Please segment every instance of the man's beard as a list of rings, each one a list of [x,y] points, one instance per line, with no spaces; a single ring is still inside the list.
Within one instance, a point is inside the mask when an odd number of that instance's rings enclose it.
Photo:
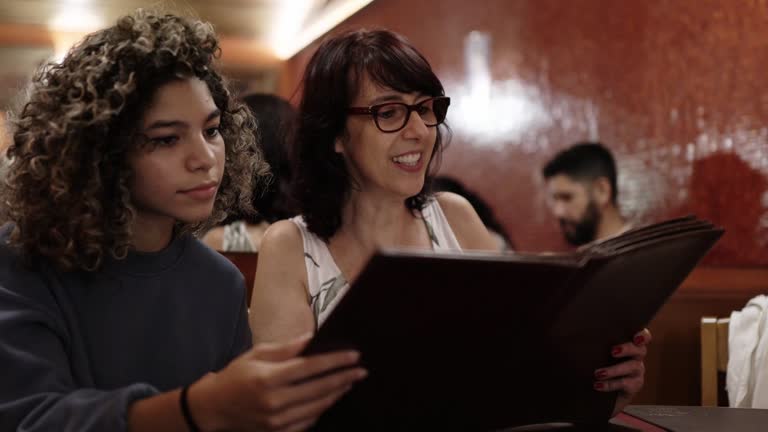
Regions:
[[[593,200],[590,200],[582,218],[578,221],[574,221],[563,219],[559,220],[562,231],[566,239],[571,245],[578,246],[594,241],[596,236],[597,230],[601,217],[596,204]]]

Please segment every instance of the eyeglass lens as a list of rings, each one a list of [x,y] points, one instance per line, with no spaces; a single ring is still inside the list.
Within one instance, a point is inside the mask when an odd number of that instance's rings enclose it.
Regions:
[[[379,128],[384,131],[393,131],[401,129],[406,126],[409,116],[409,109],[407,105],[402,103],[392,103],[379,106],[375,113],[375,118]],[[435,126],[443,122],[446,116],[449,103],[449,98],[437,98],[426,100],[413,109],[419,115],[426,126]]]

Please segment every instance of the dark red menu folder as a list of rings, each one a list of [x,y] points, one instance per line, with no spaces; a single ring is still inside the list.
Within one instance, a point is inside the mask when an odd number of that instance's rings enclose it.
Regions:
[[[456,430],[483,431],[533,423],[562,422],[603,425],[610,417],[616,394],[596,392],[593,387],[595,369],[615,363],[610,354],[612,346],[631,340],[649,321],[724,232],[708,223],[689,217],[640,228],[569,254],[453,254],[407,251],[382,251],[374,256],[318,332],[305,353],[324,352],[340,348],[354,348],[362,352],[362,363],[370,373],[320,419],[315,430]]]

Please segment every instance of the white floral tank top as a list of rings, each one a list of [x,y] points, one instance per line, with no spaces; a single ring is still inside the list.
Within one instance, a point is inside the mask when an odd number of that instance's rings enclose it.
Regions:
[[[302,216],[298,216],[289,220],[297,225],[302,234],[310,302],[318,329],[349,289],[349,284],[345,279],[335,262],[326,243],[313,233],[309,231]],[[421,212],[422,217],[430,237],[434,251],[461,251],[461,248],[437,200],[431,199]]]

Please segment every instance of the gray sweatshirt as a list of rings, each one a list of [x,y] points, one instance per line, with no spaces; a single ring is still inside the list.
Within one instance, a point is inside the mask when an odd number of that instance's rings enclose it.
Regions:
[[[235,357],[250,347],[251,341],[244,301],[244,282],[241,274],[227,259],[188,235],[176,239],[163,251],[156,253],[132,253],[124,260],[108,260],[98,272],[59,272],[44,263],[36,263],[33,268],[24,266],[17,255],[7,245],[8,226],[0,230],[0,431],[54,432],[127,431],[127,407],[135,400],[190,384],[208,372],[221,369]]]

